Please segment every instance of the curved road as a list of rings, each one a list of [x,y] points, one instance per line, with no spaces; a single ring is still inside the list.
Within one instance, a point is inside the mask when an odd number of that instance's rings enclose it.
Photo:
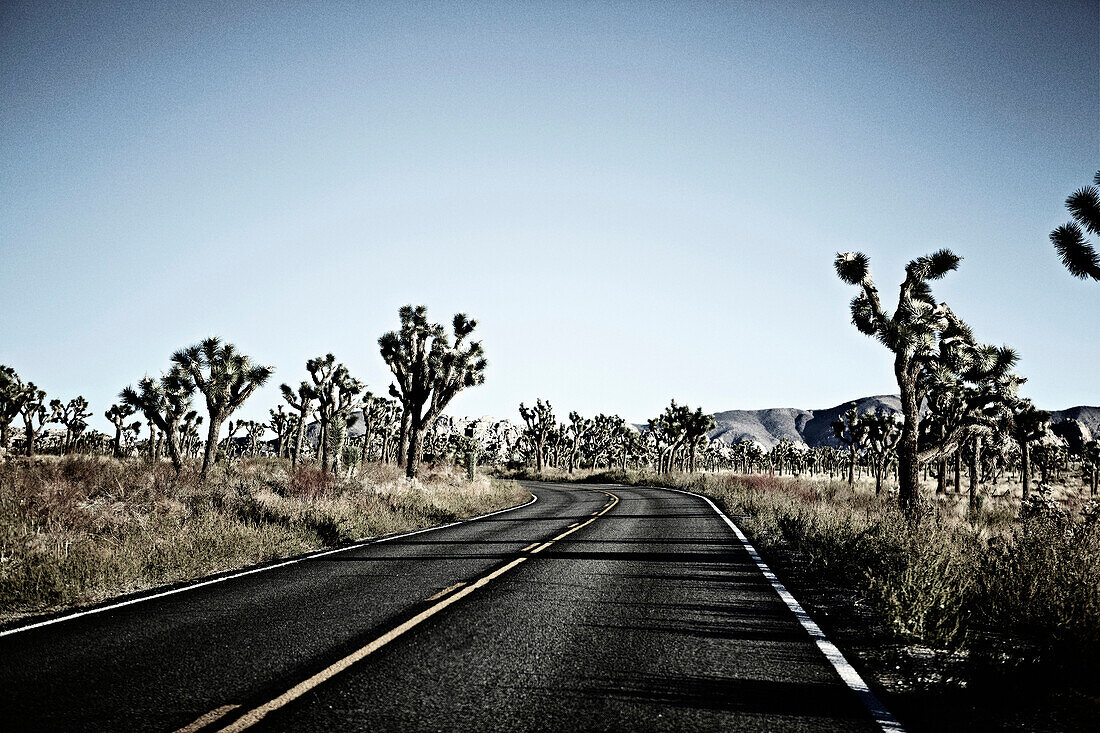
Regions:
[[[539,499],[530,505],[448,527],[378,541],[41,627],[0,633],[0,727],[5,730],[494,731],[563,730],[881,730],[861,699],[806,630],[721,515],[701,497],[652,488],[526,484]]]

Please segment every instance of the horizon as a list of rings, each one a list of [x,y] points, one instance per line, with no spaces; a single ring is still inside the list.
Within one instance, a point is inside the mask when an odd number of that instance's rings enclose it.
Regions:
[[[426,304],[431,320],[446,324],[457,311],[476,319],[490,365],[485,385],[461,392],[446,413],[517,420],[519,403],[548,398],[559,413],[612,413],[641,424],[673,399],[714,412],[839,405],[858,397],[896,393],[889,351],[851,326],[848,305],[854,293],[831,269],[836,251],[863,250],[889,308],[907,260],[947,246],[965,259],[933,289],[987,342],[1015,347],[1025,394],[1046,410],[1100,405],[1100,289],[1066,273],[1047,236],[1069,218],[1063,201],[1100,168],[1100,8],[1088,3],[921,8],[885,3],[869,15],[861,3],[717,7],[674,3],[644,6],[331,4],[320,8],[205,4],[182,7],[10,3],[0,13],[0,244],[5,317],[0,323],[0,361],[62,401],[82,394],[91,403],[93,429],[110,430],[103,414],[124,386],[168,368],[170,354],[215,333],[277,372],[232,418],[262,420],[281,401],[277,385],[306,379],[305,359],[331,352],[377,395],[392,381],[376,347],[404,304]]]

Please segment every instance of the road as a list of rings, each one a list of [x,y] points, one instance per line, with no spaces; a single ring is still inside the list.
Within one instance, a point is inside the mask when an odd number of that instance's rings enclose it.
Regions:
[[[527,484],[538,500],[520,508],[448,527],[375,542],[168,595],[0,636],[0,728],[7,731],[236,730],[262,731],[795,730],[881,730],[892,722],[846,667],[827,658],[828,642],[814,637],[769,580],[726,520],[701,497],[652,488]]]

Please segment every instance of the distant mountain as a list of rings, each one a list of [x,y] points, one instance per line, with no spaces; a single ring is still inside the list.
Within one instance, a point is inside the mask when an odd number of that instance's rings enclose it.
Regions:
[[[784,438],[813,447],[842,447],[834,435],[831,426],[854,402],[860,415],[880,409],[893,413],[900,413],[900,401],[897,395],[878,395],[849,401],[828,409],[812,410],[793,408],[775,408],[759,410],[732,410],[713,414],[717,427],[710,434],[710,438],[718,438],[731,444],[746,440],[756,441],[767,450]],[[1052,412],[1052,425],[1056,434],[1064,438],[1074,450],[1084,441],[1100,438],[1100,407],[1079,406]]]
[[[828,409],[812,410],[793,408],[775,408],[759,410],[732,410],[713,414],[717,427],[710,434],[710,438],[717,438],[732,444],[747,440],[755,441],[765,448],[770,448],[785,438],[797,444],[803,444],[813,447],[831,446],[838,447],[842,445],[834,436],[831,424],[854,403],[861,414],[881,409],[891,413],[900,413],[900,399],[893,395],[880,395],[849,401]]]

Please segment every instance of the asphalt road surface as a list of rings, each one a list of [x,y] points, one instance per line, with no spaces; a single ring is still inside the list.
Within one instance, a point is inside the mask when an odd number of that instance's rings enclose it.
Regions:
[[[523,507],[440,529],[375,542],[124,606],[0,635],[0,730],[298,731],[769,730],[891,730],[892,721],[860,683],[823,637],[785,601],[723,516],[702,498],[655,488],[528,485],[538,500]]]

